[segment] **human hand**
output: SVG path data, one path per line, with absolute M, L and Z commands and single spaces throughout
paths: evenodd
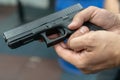
M 120 13 L 119 6 L 119 0 L 105 0 L 104 3 L 104 8 L 116 14 L 116 13 Z M 113 6 L 113 4 L 114 4 L 114 5 Z M 112 5 L 112 6 L 111 7 L 111 5 Z
M 66 44 L 62 43 L 55 45 L 55 49 L 59 56 L 66 60 L 67 61 L 74 65 L 78 68 L 85 73 L 94 73 L 102 70 L 111 68 L 116 67 L 120 65 L 120 49 L 119 51 L 120 45 L 119 46 L 120 42 L 120 36 L 117 34 L 112 32 L 106 31 L 90 31 L 92 32 L 88 32 L 83 35 L 82 32 L 78 38 L 78 34 L 77 37 L 71 36 L 75 38 L 70 38 L 68 41 L 68 46 Z M 79 32 L 78 30 L 77 32 L 73 33 L 75 34 Z M 67 47 L 69 46 L 69 48 Z
M 109 30 L 107 31 L 112 31 L 120 34 L 120 16 L 119 18 L 120 15 L 118 14 L 114 14 L 104 9 L 101 9 L 96 7 L 90 6 L 92 7 L 89 7 L 83 10 L 76 14 L 74 18 L 73 19 L 72 23 L 68 26 L 69 28 L 74 30 L 75 29 L 79 29 L 77 28 L 81 27 L 84 22 L 88 21 L 94 24 L 103 28 L 104 29 Z

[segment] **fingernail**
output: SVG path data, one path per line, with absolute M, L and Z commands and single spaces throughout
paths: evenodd
M 80 30 L 81 33 L 86 33 L 87 31 L 88 30 L 84 27 L 81 27 Z

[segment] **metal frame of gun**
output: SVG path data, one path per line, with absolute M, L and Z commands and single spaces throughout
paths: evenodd
M 10 30 L 3 33 L 4 37 L 5 40 L 9 47 L 13 49 L 19 47 L 35 40 L 39 40 L 40 38 L 44 38 L 43 39 L 47 45 L 47 47 L 49 47 L 64 40 L 71 35 L 74 31 L 69 30 L 67 27 L 70 23 L 75 15 L 77 13 L 82 10 L 83 10 L 83 8 L 80 4 L 76 4 L 72 6 L 57 12 L 44 17 L 28 23 L 20 26 L 16 28 Z M 91 23 L 87 22 L 84 24 L 90 28 L 90 30 L 98 30 L 102 28 L 98 27 Z M 49 40 L 48 35 L 54 34 L 52 33 L 57 33 L 55 32 L 59 33 L 60 36 L 54 39 L 50 39 Z

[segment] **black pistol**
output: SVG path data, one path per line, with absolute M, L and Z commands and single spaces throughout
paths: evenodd
M 47 46 L 48 47 L 52 46 L 64 40 L 70 36 L 74 31 L 69 30 L 67 27 L 71 22 L 76 13 L 77 13 L 82 10 L 83 10 L 83 8 L 80 4 L 76 4 L 67 8 L 57 12 L 44 17 L 28 23 L 20 26 L 18 27 L 5 32 L 3 34 L 5 41 L 9 47 L 13 49 L 21 46 L 36 40 L 39 40 L 41 38 L 44 40 Z M 101 28 L 89 22 L 87 22 L 83 24 L 85 25 L 91 30 L 101 30 Z M 52 34 L 56 34 L 55 33 L 59 34 L 59 37 L 58 37 L 54 39 L 49 39 L 48 36 Z

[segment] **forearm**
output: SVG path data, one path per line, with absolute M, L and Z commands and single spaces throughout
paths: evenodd
M 105 0 L 104 8 L 108 10 L 109 11 L 113 12 L 114 13 L 119 13 L 120 12 L 119 9 L 119 0 Z

